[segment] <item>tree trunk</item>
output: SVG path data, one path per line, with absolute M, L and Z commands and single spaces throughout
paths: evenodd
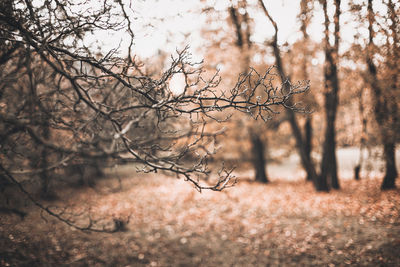
M 395 182 L 396 178 L 398 175 L 395 162 L 395 144 L 391 142 L 385 142 L 384 145 L 384 157 L 386 165 L 386 171 L 381 187 L 382 190 L 394 189 L 396 186 L 395 187 Z
M 354 167 L 354 179 L 358 181 L 359 179 L 360 181 L 360 174 L 361 166 L 362 165 L 358 164 Z
M 265 167 L 266 166 L 265 153 L 264 149 L 265 145 L 262 141 L 259 135 L 257 134 L 252 133 L 251 135 L 251 139 L 253 152 L 253 164 L 255 171 L 255 180 L 262 183 L 267 183 L 269 182 L 266 174 Z
M 304 142 L 305 148 L 304 148 L 307 159 L 308 162 L 312 162 L 311 156 L 312 148 L 312 119 L 311 115 L 307 117 L 306 122 L 304 126 L 305 139 Z M 307 173 L 307 181 L 313 181 L 313 177 Z
M 354 179 L 356 180 L 360 180 L 360 172 L 363 165 L 364 158 L 363 153 L 365 146 L 366 148 L 367 128 L 367 120 L 366 115 L 364 111 L 363 98 L 363 94 L 364 88 L 362 88 L 359 93 L 359 111 L 362 128 L 361 132 L 359 154 L 359 158 L 358 163 L 354 168 Z
M 378 72 L 373 60 L 373 52 L 374 48 L 373 39 L 375 35 L 373 28 L 374 18 L 374 14 L 372 6 L 372 0 L 368 0 L 368 20 L 369 40 L 367 54 L 367 60 L 366 58 L 369 73 L 371 77 L 370 84 L 372 90 L 373 96 L 375 118 L 380 127 L 381 140 L 384 148 L 385 174 L 381 187 L 382 190 L 393 189 L 395 188 L 395 180 L 398 175 L 395 162 L 395 145 L 397 138 L 397 134 L 396 127 L 398 123 L 398 108 L 396 100 L 396 95 L 391 95 L 396 92 L 398 73 L 394 71 L 391 83 L 391 87 L 386 92 L 380 85 L 378 78 Z M 396 20 L 392 17 L 392 27 L 396 28 Z M 396 46 L 392 54 L 397 55 L 398 51 Z M 392 2 L 389 0 L 389 9 L 392 9 Z M 392 68 L 396 68 L 397 65 L 390 64 Z M 397 34 L 392 37 L 397 40 Z
M 335 147 L 336 147 L 335 134 L 335 122 L 337 101 L 333 95 L 327 94 L 325 97 L 325 107 L 327 115 L 326 118 L 327 125 L 325 131 L 325 137 L 323 145 L 323 152 L 321 165 L 321 169 L 318 182 L 321 186 L 321 191 L 328 191 L 330 186 L 335 189 L 339 189 L 340 188 L 337 176 L 337 169 Z M 324 188 L 326 184 L 328 187 Z
M 326 119 L 325 138 L 323 146 L 323 151 L 321 167 L 321 171 L 318 179 L 318 183 L 323 191 L 329 190 L 329 186 L 335 189 L 339 189 L 340 187 L 337 175 L 336 145 L 335 130 L 335 124 L 338 102 L 339 83 L 337 71 L 338 57 L 339 36 L 340 26 L 339 22 L 340 12 L 340 0 L 334 0 L 335 7 L 334 22 L 335 26 L 334 33 L 334 45 L 332 46 L 329 42 L 329 24 L 328 9 L 326 0 L 323 3 L 323 7 L 325 19 L 325 63 L 324 70 L 325 86 L 324 90 Z
M 294 136 L 296 141 L 296 146 L 300 157 L 301 163 L 307 175 L 307 179 L 309 179 L 314 182 L 315 186 L 317 182 L 317 173 L 309 155 L 308 154 L 305 143 L 303 140 L 303 137 L 301 133 L 300 128 L 297 122 L 294 111 L 290 110 L 287 110 L 288 119 Z
M 309 81 L 309 75 L 307 69 L 308 63 L 310 59 L 310 52 L 308 48 L 309 38 L 307 31 L 308 26 L 311 22 L 311 18 L 312 10 L 309 5 L 310 4 L 309 0 L 300 0 L 300 14 L 299 18 L 301 22 L 300 30 L 303 36 L 303 42 L 304 50 L 301 65 L 302 63 L 301 74 L 301 78 L 305 81 Z M 311 154 L 312 150 L 312 114 L 310 114 L 306 117 L 306 121 L 304 125 L 304 148 L 307 159 L 308 162 L 312 162 Z M 313 178 L 308 171 L 306 179 L 308 181 L 313 181 Z M 310 98 L 311 98 L 310 91 L 309 91 L 304 94 Z
M 241 62 L 241 66 L 242 72 L 246 73 L 249 69 L 250 64 L 249 49 L 251 45 L 250 36 L 250 27 L 248 23 L 249 19 L 246 9 L 243 15 L 232 5 L 229 9 L 229 13 L 233 24 L 235 29 L 236 37 L 236 46 L 240 49 L 242 58 Z M 267 162 L 266 162 L 264 153 L 266 144 L 264 144 L 260 137 L 260 134 L 255 132 L 250 129 L 250 140 L 252 147 L 252 162 L 254 167 L 255 173 L 255 180 L 264 183 L 268 183 L 268 179 L 265 170 Z M 245 25 L 247 27 L 242 27 Z

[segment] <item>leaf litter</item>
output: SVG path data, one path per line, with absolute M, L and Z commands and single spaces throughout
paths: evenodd
M 13 216 L 2 216 L 0 220 L 0 266 L 53 266 L 57 265 L 80 266 L 300 266 L 342 266 L 346 265 L 369 266 L 400 266 L 400 190 L 379 191 L 380 180 L 371 178 L 359 181 L 343 180 L 341 184 L 343 190 L 326 193 L 315 192 L 312 184 L 301 181 L 287 181 L 276 179 L 266 185 L 244 180 L 234 187 L 221 192 L 197 192 L 184 181 L 156 174 L 122 178 L 120 190 L 107 190 L 115 187 L 117 179 L 101 180 L 95 188 L 67 189 L 57 192 L 59 199 L 50 204 L 56 206 L 68 205 L 71 214 L 90 210 L 91 215 L 106 220 L 118 219 L 126 223 L 124 230 L 113 234 L 84 232 L 76 230 L 33 209 L 23 221 Z

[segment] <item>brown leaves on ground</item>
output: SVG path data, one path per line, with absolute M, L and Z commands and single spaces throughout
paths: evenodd
M 75 230 L 37 211 L 29 214 L 23 222 L 12 216 L 2 217 L 0 227 L 1 239 L 0 266 L 53 266 L 61 264 L 75 266 L 266 266 L 309 265 L 334 266 L 338 265 L 385 266 L 400 265 L 400 199 L 399 190 L 383 192 L 379 190 L 380 180 L 342 181 L 342 190 L 329 193 L 316 193 L 310 183 L 275 180 L 267 185 L 242 181 L 235 187 L 222 192 L 204 192 L 200 194 L 183 181 L 159 175 L 143 175 L 122 180 L 122 187 L 115 191 L 117 183 L 114 179 L 101 181 L 94 189 L 88 188 L 73 192 L 71 188 L 58 193 L 62 199 L 68 197 L 68 202 L 59 201 L 51 205 L 70 205 L 72 214 L 90 209 L 91 217 L 128 222 L 123 231 L 112 234 L 83 232 Z

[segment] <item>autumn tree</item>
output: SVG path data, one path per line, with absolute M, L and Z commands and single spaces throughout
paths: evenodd
M 85 225 L 75 224 L 64 212 L 41 203 L 25 185 L 25 181 L 41 181 L 43 191 L 69 166 L 79 163 L 86 167 L 91 162 L 99 162 L 103 166 L 116 163 L 135 162 L 136 166 L 145 172 L 165 171 L 186 179 L 198 189 L 222 190 L 235 182 L 231 175 L 231 170 L 223 169 L 218 172 L 215 184 L 211 185 L 202 184 L 200 179 L 210 174 L 206 164 L 208 156 L 212 153 L 202 145 L 214 138 L 216 133 L 205 131 L 205 118 L 214 119 L 218 112 L 229 109 L 257 116 L 270 117 L 272 105 L 288 107 L 291 96 L 306 91 L 308 86 L 296 85 L 285 91 L 272 85 L 270 69 L 262 73 L 253 70 L 239 76 L 235 85 L 229 90 L 216 89 L 221 81 L 217 73 L 206 80 L 203 76 L 203 66 L 193 62 L 187 49 L 180 50 L 171 58 L 169 66 L 165 70 L 152 74 L 145 74 L 142 64 L 136 59 L 133 49 L 134 32 L 132 26 L 132 10 L 121 1 L 98 1 L 96 5 L 91 1 L 76 2 L 65 0 L 37 2 L 15 0 L 0 2 L 0 47 L 0 143 L 0 176 L 2 187 L 11 184 L 36 205 L 49 214 L 78 229 L 100 231 L 116 231 L 121 224 L 116 220 L 113 228 L 104 228 L 91 218 Z M 115 31 L 124 31 L 130 42 L 125 56 L 117 48 L 106 52 L 97 49 L 86 41 L 104 31 L 108 33 Z M 185 78 L 180 92 L 172 91 L 170 80 L 177 74 Z M 255 92 L 265 92 L 258 98 Z
M 229 8 L 230 19 L 234 27 L 235 37 L 235 44 L 239 49 L 242 56 L 241 63 L 242 73 L 246 73 L 250 71 L 250 62 L 251 64 L 250 56 L 252 43 L 250 39 L 252 26 L 250 20 L 247 9 L 247 0 L 241 0 L 237 6 L 231 5 Z M 264 183 L 268 182 L 266 171 L 266 160 L 265 155 L 266 141 L 264 142 L 262 138 L 262 131 L 259 130 L 265 128 L 258 125 L 254 124 L 249 126 L 250 139 L 252 147 L 252 161 L 255 172 L 255 180 Z
M 330 28 L 331 22 L 328 13 L 328 5 L 327 1 L 321 1 L 323 8 L 324 16 L 325 20 L 324 24 L 325 30 L 324 47 L 325 53 L 324 76 L 325 81 L 324 88 L 325 113 L 326 117 L 325 136 L 323 147 L 322 161 L 320 174 L 318 179 L 317 186 L 320 190 L 328 191 L 330 186 L 336 189 L 340 189 L 337 173 L 336 144 L 336 127 L 335 127 L 337 111 L 339 100 L 338 96 L 339 92 L 338 66 L 339 58 L 340 25 L 340 0 L 335 0 L 332 6 L 335 10 L 333 18 L 334 31 L 330 34 Z
M 330 43 L 331 36 L 329 27 L 331 23 L 328 13 L 328 6 L 327 1 L 321 1 L 323 8 L 325 23 L 325 32 L 324 45 L 325 55 L 324 76 L 325 82 L 324 87 L 326 123 L 325 134 L 320 174 L 317 173 L 310 157 L 309 138 L 310 130 L 306 125 L 305 136 L 303 136 L 294 112 L 287 111 L 288 117 L 297 146 L 302 164 L 307 173 L 308 178 L 313 180 L 317 190 L 322 191 L 329 191 L 330 186 L 336 189 L 340 188 L 337 176 L 336 152 L 335 125 L 338 102 L 339 83 L 337 70 L 339 54 L 338 55 L 339 39 L 339 33 L 340 1 L 334 1 L 333 7 L 335 11 L 333 19 L 334 31 L 332 35 L 333 44 Z M 276 65 L 282 79 L 287 79 L 279 46 L 277 41 L 278 35 L 278 26 L 268 11 L 263 1 L 261 0 L 259 2 L 266 16 L 273 26 L 275 30 L 274 36 L 271 43 L 274 53 Z M 303 21 L 302 28 L 303 36 L 307 37 L 305 29 L 306 25 Z M 306 2 L 301 2 L 301 9 L 304 14 Z
M 263 62 L 256 62 L 253 60 L 255 55 L 259 55 L 264 53 L 259 45 L 252 40 L 254 33 L 254 21 L 250 14 L 254 7 L 246 1 L 231 1 L 222 6 L 217 11 L 213 6 L 208 3 L 204 3 L 204 12 L 208 15 L 207 20 L 207 25 L 212 25 L 203 29 L 203 35 L 207 46 L 206 55 L 208 63 L 213 62 L 217 63 L 217 68 L 223 66 L 222 72 L 227 79 L 224 79 L 228 86 L 232 86 L 236 81 L 236 77 L 237 73 L 244 75 L 253 71 L 259 71 L 269 67 Z M 225 140 L 236 145 L 233 147 L 229 147 L 231 151 L 223 150 L 227 153 L 238 152 L 241 162 L 249 161 L 254 169 L 255 180 L 264 183 L 268 183 L 267 166 L 267 153 L 268 155 L 267 143 L 268 139 L 271 134 L 271 129 L 275 127 L 280 118 L 274 119 L 270 124 L 266 122 L 269 118 L 257 116 L 256 113 L 248 113 L 247 115 L 235 117 L 232 122 L 232 129 L 231 133 Z M 257 101 L 257 95 L 264 94 L 264 90 L 259 90 L 256 94 L 248 93 L 245 97 Z M 271 69 L 271 78 L 274 77 L 273 83 L 280 83 L 279 77 L 274 74 L 275 69 Z M 221 22 L 220 17 L 226 18 Z M 275 140 L 270 144 L 277 144 Z M 229 138 L 236 140 L 232 142 Z M 250 118 L 256 118 L 255 121 Z
M 310 140 L 303 135 L 294 111 L 293 110 L 287 111 L 287 117 L 291 127 L 293 135 L 296 141 L 296 145 L 300 158 L 302 165 L 305 170 L 307 174 L 308 179 L 312 180 L 317 186 L 317 173 L 311 159 L 310 154 L 310 148 L 309 144 Z M 277 24 L 268 11 L 263 1 L 259 0 L 259 3 L 265 15 L 274 27 L 274 35 L 272 40 L 270 43 L 273 49 L 273 53 L 275 58 L 275 63 L 283 84 L 286 86 L 286 91 L 290 92 L 290 86 L 291 82 L 285 71 L 282 58 L 280 49 L 278 43 L 278 26 Z M 306 137 L 311 133 L 306 131 Z M 294 103 L 290 101 L 289 105 L 294 105 Z M 319 187 L 316 188 L 320 191 Z M 309 127 L 308 131 L 311 129 Z
M 369 40 L 368 38 L 366 59 L 369 75 L 368 79 L 373 95 L 373 107 L 376 121 L 379 125 L 379 130 L 383 148 L 383 156 L 385 163 L 385 175 L 381 186 L 382 190 L 395 188 L 395 180 L 398 175 L 395 158 L 395 149 L 399 131 L 399 119 L 400 85 L 399 70 L 400 50 L 399 29 L 400 25 L 399 20 L 400 10 L 399 5 L 390 0 L 383 2 L 387 9 L 384 19 L 387 23 L 385 24 L 377 23 L 376 18 L 378 15 L 374 10 L 372 0 L 368 0 L 367 9 Z M 377 36 L 379 33 L 384 40 L 384 43 L 378 43 Z M 382 60 L 376 59 L 378 57 L 384 58 Z
M 313 1 L 305 0 L 300 0 L 300 9 L 299 18 L 301 23 L 300 30 L 302 34 L 303 38 L 301 42 L 304 51 L 302 56 L 301 65 L 301 80 L 306 81 L 310 80 L 310 77 L 308 69 L 308 64 L 310 60 L 310 54 L 309 47 L 310 39 L 307 29 L 311 21 L 312 15 Z M 304 125 L 304 148 L 307 159 L 312 165 L 312 159 L 311 155 L 312 149 L 312 137 L 313 133 L 312 120 L 312 112 L 306 118 Z M 307 97 L 312 100 L 309 102 L 315 102 L 315 101 L 310 94 L 311 91 L 307 91 Z M 307 180 L 313 181 L 312 173 L 307 173 Z

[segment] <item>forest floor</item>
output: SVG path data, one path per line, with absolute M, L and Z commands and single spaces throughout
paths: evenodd
M 136 174 L 122 175 L 120 179 L 103 179 L 93 188 L 66 188 L 57 192 L 58 200 L 45 203 L 54 207 L 68 205 L 63 215 L 82 213 L 83 218 L 89 211 L 92 219 L 104 218 L 106 223 L 114 218 L 126 223 L 123 230 L 112 234 L 83 232 L 66 225 L 32 207 L 28 215 L 22 220 L 16 215 L 0 215 L 0 266 L 342 266 L 346 265 L 367 266 L 400 266 L 400 189 L 383 192 L 379 190 L 380 180 L 371 178 L 359 181 L 347 180 L 341 181 L 342 190 L 328 193 L 317 193 L 309 182 L 277 179 L 266 185 L 244 180 L 232 188 L 219 192 L 197 192 L 187 182 L 157 174 L 143 175 Z M 81 217 L 76 223 L 85 223 Z

